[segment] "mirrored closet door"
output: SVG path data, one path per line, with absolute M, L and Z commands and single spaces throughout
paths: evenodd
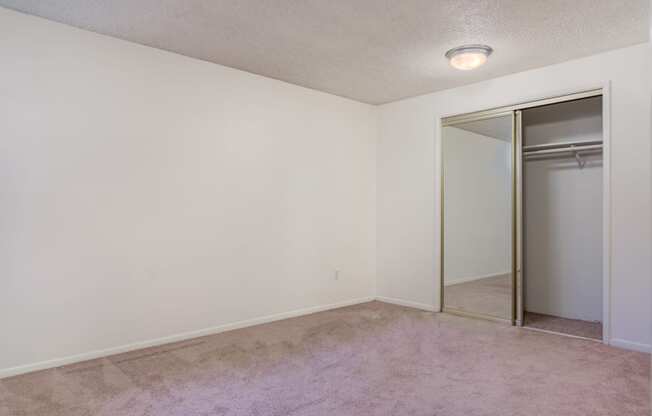
M 496 114 L 482 114 L 471 117 L 456 117 L 442 120 L 441 149 L 442 181 L 441 185 L 442 221 L 441 227 L 442 261 L 442 303 L 444 311 L 491 318 L 513 322 L 515 318 L 514 288 L 515 224 L 515 154 L 516 148 L 515 125 L 516 121 L 515 112 L 509 111 Z

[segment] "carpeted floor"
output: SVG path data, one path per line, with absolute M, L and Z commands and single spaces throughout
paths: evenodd
M 512 310 L 512 298 L 511 273 L 501 275 L 445 286 L 444 291 L 444 303 L 445 307 L 473 313 L 488 315 L 504 319 L 511 320 Z
M 650 356 L 646 354 L 611 348 L 595 342 L 541 333 L 474 319 L 424 312 L 377 302 L 364 304 L 287 320 L 16 377 L 0 380 L 0 415 L 112 415 L 192 416 L 197 415 L 305 416 L 326 415 L 516 416 L 521 415 L 580 416 L 648 416 L 650 412 L 649 385 Z
M 524 326 L 531 328 L 544 330 L 567 334 L 600 340 L 602 339 L 602 322 L 594 322 L 575 319 L 571 319 L 548 315 L 529 312 L 524 312 Z

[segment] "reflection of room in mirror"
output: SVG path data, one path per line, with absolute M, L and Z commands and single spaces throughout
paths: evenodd
M 512 320 L 512 159 L 512 115 L 461 123 L 444 127 L 442 134 L 444 238 L 444 306 L 448 309 Z
M 459 283 L 455 283 L 447 284 L 445 291 L 445 302 L 446 306 L 457 310 L 483 314 L 508 319 L 511 315 L 511 272 L 499 275 L 479 278 L 475 280 Z

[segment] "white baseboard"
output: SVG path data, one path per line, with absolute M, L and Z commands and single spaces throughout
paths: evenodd
M 374 296 L 365 297 L 326 305 L 311 307 L 265 316 L 212 327 L 134 343 L 120 346 L 73 355 L 5 369 L 0 369 L 0 379 L 35 371 L 58 367 L 65 365 L 99 358 L 140 349 L 172 343 L 233 330 L 300 316 L 307 315 L 314 313 L 368 302 L 375 300 Z
M 507 274 L 511 274 L 511 271 L 504 271 L 506 272 L 493 273 L 484 275 L 476 276 L 470 276 L 457 278 L 450 280 L 446 281 L 444 286 L 450 286 L 456 284 L 464 283 L 483 279 L 488 278 L 499 276 Z
M 106 349 L 93 351 L 85 353 L 19 366 L 4 369 L 0 369 L 0 379 L 31 372 L 104 357 L 130 351 L 182 341 L 199 337 L 257 325 L 343 307 L 369 302 L 374 300 L 429 311 L 435 311 L 435 306 L 401 299 L 379 296 L 375 297 L 370 296 L 331 304 L 300 309 L 236 322 L 159 338 Z M 611 339 L 610 345 L 616 347 L 648 353 L 652 352 L 652 347 L 647 344 L 642 344 L 619 339 Z
M 648 353 L 652 353 L 652 346 L 648 344 L 637 343 L 620 339 L 613 339 L 613 338 L 609 341 L 609 345 L 625 349 L 642 352 Z
M 435 308 L 434 306 L 416 302 L 393 298 L 378 296 L 376 298 L 377 301 L 409 307 L 429 311 L 434 312 Z

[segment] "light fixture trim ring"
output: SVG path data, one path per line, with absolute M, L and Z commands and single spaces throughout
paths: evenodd
M 467 44 L 469 45 L 464 45 L 452 48 L 445 53 L 445 57 L 449 60 L 455 56 L 462 53 L 477 52 L 481 53 L 488 57 L 493 53 L 493 48 L 487 45 L 483 44 Z

